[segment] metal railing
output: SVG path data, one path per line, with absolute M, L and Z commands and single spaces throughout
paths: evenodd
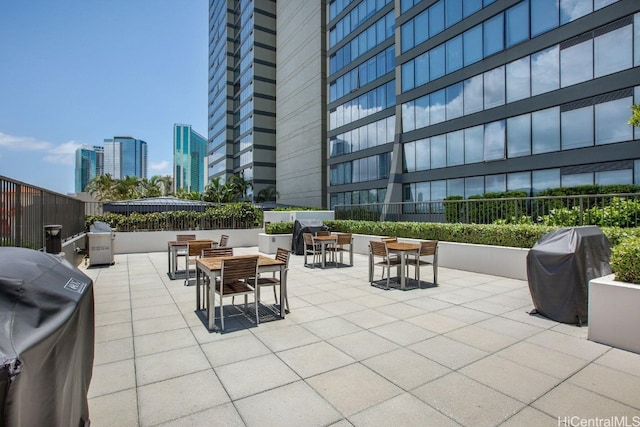
M 356 204 L 335 206 L 335 219 L 343 219 L 378 221 L 398 221 L 478 224 L 507 223 L 541 223 L 549 225 L 574 226 L 589 225 L 631 227 L 640 226 L 640 193 L 626 193 L 622 194 L 528 197 L 524 198 L 470 199 L 434 201 L 424 202 L 408 202 L 385 204 Z
M 10 246 L 31 248 L 39 250 L 45 248 L 45 225 L 62 225 L 61 240 L 65 240 L 83 232 L 85 228 L 85 211 L 84 202 L 77 199 L 14 180 L 0 176 L 0 246 Z

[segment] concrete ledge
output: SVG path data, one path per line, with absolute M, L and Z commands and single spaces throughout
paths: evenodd
M 474 272 L 522 280 L 527 280 L 526 259 L 529 252 L 529 248 L 516 248 L 486 245 L 481 245 L 447 242 L 439 242 L 438 249 L 438 264 L 442 267 Z M 259 237 L 259 251 L 265 253 L 272 254 L 276 252 L 277 247 L 291 248 L 292 234 L 270 235 L 262 233 Z M 354 234 L 354 253 L 368 255 L 369 240 L 379 240 L 381 236 Z M 401 238 L 400 241 L 416 242 L 419 240 Z
M 157 252 L 167 251 L 167 242 L 176 239 L 176 234 L 195 234 L 197 239 L 210 239 L 218 241 L 221 235 L 225 234 L 229 236 L 229 246 L 245 247 L 258 246 L 258 235 L 263 229 L 221 229 L 217 230 L 190 230 L 180 231 L 116 232 L 114 242 L 114 254 Z
M 589 280 L 588 329 L 588 339 L 603 344 L 640 354 L 640 309 L 640 285 L 614 281 L 614 274 Z

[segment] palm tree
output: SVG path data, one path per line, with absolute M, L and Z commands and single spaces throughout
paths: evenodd
M 231 175 L 229 179 L 229 184 L 235 194 L 236 200 L 246 200 L 247 198 L 248 190 L 253 188 L 253 184 L 251 182 L 244 179 L 244 175 L 242 172 L 238 175 Z
M 276 187 L 272 185 L 269 186 L 259 191 L 257 195 L 256 201 L 259 202 L 276 201 L 280 194 L 276 191 Z
M 203 194 L 203 200 L 211 202 L 219 203 L 223 203 L 228 201 L 230 192 L 229 189 L 231 188 L 226 184 L 222 184 L 222 176 L 216 176 L 210 180 L 208 185 L 205 187 L 205 191 Z
M 163 191 L 162 192 L 163 196 L 168 196 L 172 194 L 173 194 L 173 177 L 169 175 L 159 176 L 159 180 L 162 186 Z
M 176 191 L 176 197 L 187 200 L 201 200 L 202 198 L 202 194 L 194 190 L 188 191 L 183 188 L 181 188 Z
M 140 188 L 142 180 L 138 177 L 134 176 L 128 176 L 123 179 L 117 180 L 115 187 L 115 193 L 119 200 L 126 200 L 138 198 L 140 195 Z
M 154 175 L 149 179 L 143 178 L 140 182 L 141 192 L 141 196 L 146 198 L 151 197 L 158 197 L 162 196 L 162 184 L 160 175 Z
M 632 115 L 628 122 L 628 124 L 629 124 L 636 127 L 640 127 L 640 104 L 633 104 L 631 108 L 632 108 Z
M 116 199 L 115 188 L 117 180 L 114 180 L 110 174 L 105 174 L 103 175 L 99 175 L 95 177 L 91 180 L 87 186 L 86 190 L 99 201 L 110 201 Z

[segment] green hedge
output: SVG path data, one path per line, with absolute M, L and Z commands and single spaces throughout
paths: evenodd
M 619 242 L 619 244 L 613 247 L 610 262 L 612 269 L 615 274 L 615 280 L 629 283 L 640 284 L 640 237 L 626 237 Z
M 203 230 L 218 229 L 238 229 L 261 228 L 263 215 L 261 210 L 249 203 L 232 203 L 209 208 L 205 212 L 183 211 L 173 211 L 150 213 L 132 213 L 128 215 L 111 213 L 100 215 L 86 215 L 85 226 L 87 232 L 94 221 L 101 221 L 107 223 L 116 231 L 131 231 L 192 230 L 199 229 Z

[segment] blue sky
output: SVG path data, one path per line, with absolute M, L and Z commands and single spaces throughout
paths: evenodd
M 208 0 L 0 0 L 0 175 L 66 194 L 74 192 L 74 152 L 81 145 L 102 145 L 105 138 L 124 135 L 144 140 L 148 143 L 149 166 L 148 175 L 172 175 L 172 132 L 174 123 L 191 124 L 196 132 L 207 137 L 207 88 Z

